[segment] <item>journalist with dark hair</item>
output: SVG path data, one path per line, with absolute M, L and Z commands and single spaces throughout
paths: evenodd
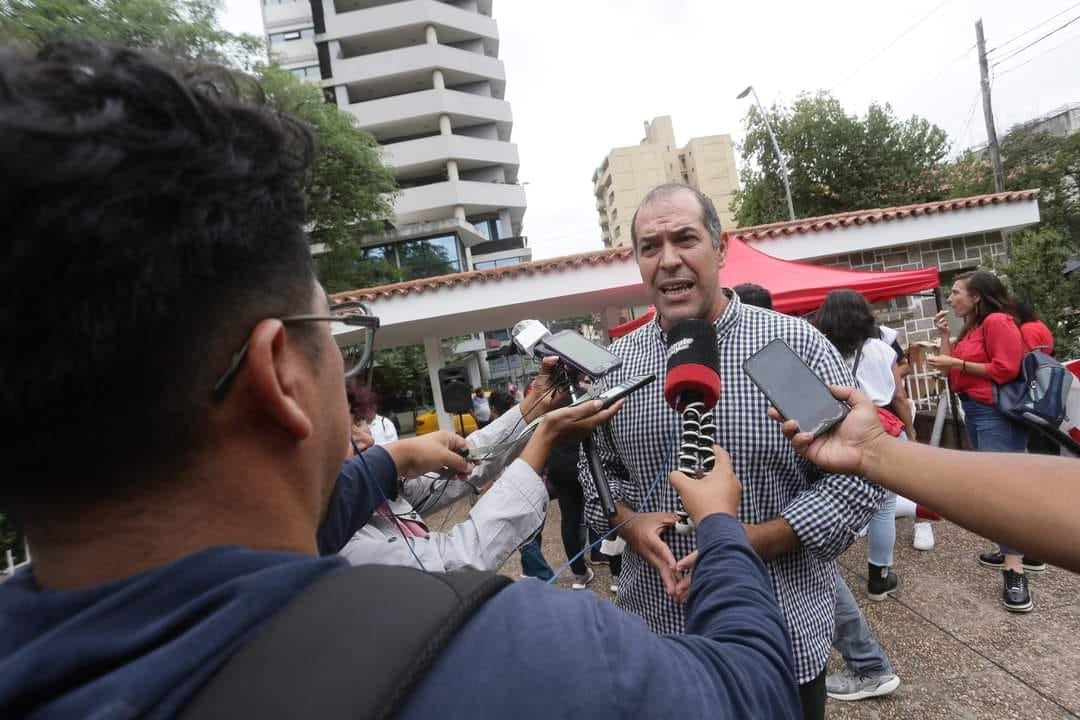
M 325 579 L 362 571 L 331 555 L 368 517 L 382 493 L 394 498 L 400 477 L 444 467 L 467 472 L 462 440 L 445 433 L 371 449 L 340 476 L 350 434 L 342 357 L 331 335 L 327 299 L 314 277 L 304 230 L 304 183 L 313 159 L 313 137 L 300 121 L 245 100 L 260 93 L 220 71 L 173 68 L 143 54 L 91 44 L 58 44 L 30 54 L 0 49 L 0 203 L 7 225 L 0 241 L 0 415 L 7 440 L 0 503 L 24 522 L 34 563 L 0 586 L 0 704 L 6 717 L 170 718 L 182 714 L 216 673 L 288 604 Z M 690 593 L 685 637 L 653 636 L 641 621 L 588 594 L 562 592 L 529 580 L 501 589 L 461 626 L 426 673 L 397 698 L 392 714 L 402 717 L 658 717 L 675 709 L 691 717 L 795 717 L 798 707 L 792 657 L 764 567 L 734 517 L 741 489 L 720 449 L 715 470 L 701 480 L 670 475 L 697 527 L 699 556 Z M 553 443 L 591 430 L 617 411 L 592 402 L 548 413 L 519 457 L 538 471 Z M 407 632 L 414 619 L 391 608 L 379 620 L 393 634 Z M 359 636 L 342 639 L 363 659 L 390 651 Z M 310 675 L 327 672 L 319 647 L 296 659 Z M 310 696 L 311 707 L 336 707 L 359 699 Z M 389 577 L 424 577 L 414 570 L 391 568 Z M 374 597 L 392 592 L 392 583 L 365 588 Z M 265 673 L 283 658 L 265 657 Z

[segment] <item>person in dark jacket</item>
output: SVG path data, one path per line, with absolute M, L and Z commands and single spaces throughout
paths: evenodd
M 257 103 L 259 91 L 217 69 L 177 67 L 141 53 L 92 43 L 61 43 L 33 52 L 0 50 L 0 179 L 6 221 L 0 267 L 0 411 L 7 440 L 0 506 L 24 522 L 34 562 L 0 586 L 0 706 L 5 717 L 173 718 L 181 714 L 218 670 L 286 605 L 319 579 L 348 568 L 345 559 L 319 554 L 342 544 L 382 495 L 394 496 L 400 476 L 440 466 L 469 471 L 452 435 L 370 450 L 345 467 L 351 478 L 339 479 L 349 440 L 343 361 L 332 336 L 328 303 L 313 274 L 303 206 L 315 142 L 306 124 Z M 616 716 L 656 718 L 675 710 L 689 717 L 797 717 L 799 708 L 789 642 L 764 569 L 734 516 L 741 490 L 726 455 L 717 448 L 716 470 L 701 480 L 669 475 L 698 529 L 699 554 L 688 601 L 686 636 L 662 637 L 590 593 L 567 593 L 533 582 L 517 583 L 494 596 L 462 627 L 400 706 L 399 718 Z M 592 402 L 546 414 L 519 457 L 538 471 L 559 435 L 589 431 L 618 411 Z M 405 628 L 414 619 L 389 612 L 385 623 Z

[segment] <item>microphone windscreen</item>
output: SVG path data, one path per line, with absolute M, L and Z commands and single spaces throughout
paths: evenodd
M 719 362 L 717 348 L 717 337 L 714 325 L 706 320 L 690 319 L 677 322 L 667 334 L 667 372 L 664 389 L 665 399 L 669 405 L 679 411 L 685 406 L 687 396 L 692 395 L 704 402 L 706 411 L 714 407 L 719 398 L 720 390 Z

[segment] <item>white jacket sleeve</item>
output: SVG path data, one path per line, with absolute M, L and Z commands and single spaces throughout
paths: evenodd
M 341 553 L 352 565 L 375 564 L 416 566 L 418 557 L 427 571 L 450 571 L 465 568 L 496 571 L 515 550 L 535 535 L 543 521 L 548 499 L 546 487 L 539 476 L 523 461 L 516 461 L 507 468 L 498 482 L 478 500 L 466 519 L 445 532 L 431 533 L 425 538 L 403 537 L 392 521 L 378 514 L 350 540 Z

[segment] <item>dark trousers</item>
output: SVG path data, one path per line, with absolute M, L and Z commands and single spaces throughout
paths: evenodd
M 583 524 L 584 520 L 584 501 L 582 489 L 578 481 L 576 470 L 549 468 L 548 477 L 549 481 L 556 491 L 561 513 L 561 538 L 568 560 L 579 554 L 584 548 Z M 572 572 L 577 575 L 584 575 L 586 571 L 586 564 L 583 556 L 571 562 Z
M 813 680 L 799 686 L 799 694 L 804 720 L 824 720 L 825 716 L 826 696 L 826 671 L 824 670 Z

